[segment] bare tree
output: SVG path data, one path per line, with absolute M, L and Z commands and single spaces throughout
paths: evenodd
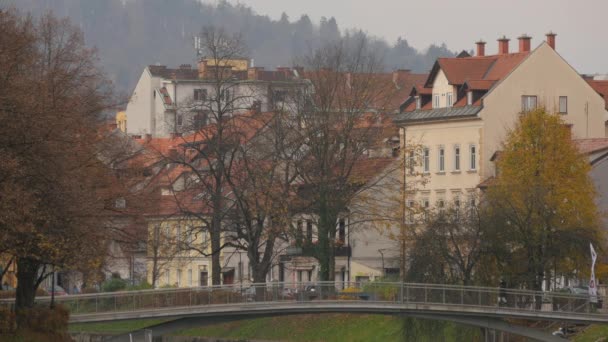
M 352 199 L 366 188 L 366 182 L 357 181 L 356 167 L 363 160 L 373 158 L 370 153 L 374 146 L 377 131 L 375 123 L 385 120 L 383 116 L 390 98 L 395 90 L 392 80 L 381 75 L 383 68 L 380 58 L 370 48 L 366 39 L 362 38 L 328 44 L 320 49 L 313 51 L 299 62 L 306 68 L 305 77 L 310 80 L 310 86 L 306 91 L 298 92 L 294 106 L 295 120 L 299 125 L 298 132 L 302 146 L 302 154 L 296 165 L 300 189 L 308 204 L 305 210 L 313 214 L 317 221 L 318 237 L 318 246 L 315 250 L 315 257 L 320 261 L 320 280 L 333 280 L 335 264 L 334 252 L 336 237 L 337 223 L 341 215 L 345 214 Z
M 253 282 L 264 282 L 277 253 L 277 240 L 285 240 L 286 230 L 292 220 L 295 197 L 293 193 L 293 183 L 297 175 L 295 168 L 295 155 L 299 153 L 297 136 L 293 134 L 292 120 L 290 120 L 289 113 L 278 111 L 258 115 L 257 120 L 264 120 L 265 125 L 249 143 L 240 145 L 238 152 L 238 161 L 235 165 L 235 170 L 226 178 L 232 193 L 234 204 L 233 215 L 231 221 L 233 229 L 228 232 L 232 245 L 238 249 L 246 251 L 253 274 Z
M 211 272 L 212 282 L 215 286 L 221 283 L 221 272 L 220 253 L 226 244 L 222 242 L 222 235 L 228 213 L 232 204 L 227 197 L 227 186 L 226 179 L 230 174 L 240 142 L 234 131 L 238 131 L 236 114 L 246 109 L 250 94 L 235 94 L 235 83 L 232 77 L 232 61 L 243 57 L 247 52 L 240 34 L 231 34 L 222 29 L 207 27 L 200 32 L 200 50 L 211 64 L 199 69 L 211 90 L 183 106 L 180 110 L 192 113 L 189 123 L 191 133 L 182 139 L 183 153 L 178 157 L 168 155 L 169 162 L 185 169 L 189 176 L 188 191 L 197 198 L 197 202 L 187 201 L 192 205 L 179 204 L 184 213 L 204 223 L 197 228 L 209 233 L 211 246 L 210 254 L 206 249 L 198 251 L 203 255 L 211 257 Z

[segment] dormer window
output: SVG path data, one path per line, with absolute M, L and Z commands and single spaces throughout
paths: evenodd
M 415 99 L 416 105 L 416 109 L 421 109 L 421 98 L 420 96 L 416 96 Z
M 467 94 L 467 105 L 472 105 L 473 103 L 473 93 L 472 91 L 468 91 Z
M 433 97 L 433 108 L 439 108 L 440 99 L 439 94 L 435 94 Z

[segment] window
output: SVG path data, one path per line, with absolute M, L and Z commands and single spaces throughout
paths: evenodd
M 438 207 L 440 215 L 445 213 L 445 200 L 443 199 L 439 199 L 437 203 L 437 207 Z
M 536 109 L 537 105 L 537 96 L 522 95 L 522 112 L 525 112 Z
M 284 102 L 287 96 L 287 91 L 285 90 L 275 90 L 273 93 L 273 101 L 276 102 Z
M 193 97 L 195 101 L 203 101 L 203 102 L 207 100 L 207 89 L 194 89 L 194 92 Z
M 182 239 L 182 231 L 181 226 L 178 225 L 176 228 L 176 240 L 178 248 L 181 247 Z
M 178 126 L 182 126 L 183 122 L 183 118 L 182 115 L 177 115 L 177 124 Z
M 447 107 L 452 107 L 453 103 L 452 96 L 454 95 L 450 92 L 451 93 L 447 93 Z
M 559 99 L 559 113 L 562 114 L 567 114 L 567 104 L 568 100 L 567 96 L 560 96 Z
M 117 198 L 115 202 L 115 208 L 120 208 L 118 209 L 126 208 L 126 200 L 123 198 Z
M 409 174 L 413 174 L 414 173 L 415 161 L 415 156 L 414 151 L 410 151 L 409 154 L 408 158 L 408 162 Z
M 170 285 L 170 271 L 168 268 L 165 273 L 165 283 L 166 285 Z
M 430 171 L 430 150 L 427 148 L 425 148 L 423 152 L 423 160 L 424 172 L 427 173 Z
M 345 218 L 344 220 L 343 218 L 339 220 L 338 239 L 343 245 L 345 243 L 346 231 L 345 222 Z
M 296 243 L 298 246 L 302 244 L 303 234 L 303 222 L 302 220 L 298 220 L 297 223 L 296 232 L 295 237 L 296 235 Z
M 306 234 L 308 242 L 312 243 L 313 237 L 313 225 L 311 220 L 307 220 L 307 227 Z
M 433 97 L 433 108 L 439 108 L 439 104 L 440 100 L 439 94 L 435 94 Z
M 201 286 L 203 287 L 208 285 L 208 272 L 205 270 L 201 271 L 200 270 L 199 279 L 199 286 Z
M 439 156 L 438 165 L 439 172 L 444 172 L 445 170 L 445 150 L 443 146 L 440 146 L 439 149 L 439 153 L 438 158 Z
M 475 145 L 471 145 L 470 148 L 470 170 L 476 170 L 476 147 Z
M 416 96 L 415 98 L 416 104 L 416 109 L 421 109 L 421 98 L 420 96 Z
M 468 92 L 467 93 L 467 105 L 472 105 L 473 103 L 473 93 L 474 92 L 470 91 Z
M 430 203 L 428 199 L 424 199 L 423 201 L 424 219 L 426 221 L 428 221 L 429 217 L 429 212 Z
M 454 149 L 454 171 L 460 171 L 460 148 L 457 144 Z
M 181 287 L 181 279 L 182 273 L 181 269 L 178 269 L 177 272 L 177 287 Z
M 414 209 L 415 203 L 415 202 L 411 200 L 410 199 L 407 203 L 407 214 L 406 223 L 413 223 L 414 221 L 414 213 L 415 207 Z
M 193 286 L 193 280 L 192 273 L 192 269 L 188 269 L 188 286 L 191 287 Z

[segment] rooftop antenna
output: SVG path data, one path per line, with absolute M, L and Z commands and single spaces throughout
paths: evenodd
M 194 39 L 194 48 L 198 59 L 199 58 L 201 57 L 203 53 L 202 49 L 201 38 L 197 36 L 195 36 Z

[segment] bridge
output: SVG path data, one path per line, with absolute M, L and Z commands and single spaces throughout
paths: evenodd
M 508 319 L 535 321 L 550 321 L 560 323 L 608 323 L 608 313 L 600 312 L 588 296 L 522 290 L 467 286 L 386 282 L 376 282 L 364 284 L 327 282 L 313 284 L 273 283 L 201 287 L 74 295 L 55 297 L 56 302 L 68 308 L 71 312 L 70 323 L 77 323 L 156 318 L 163 318 L 187 321 L 193 325 L 200 324 L 201 320 L 222 317 L 267 316 L 272 315 L 339 312 L 346 313 L 365 313 L 403 315 L 422 318 L 444 320 L 512 333 L 544 341 L 559 340 L 543 331 L 509 323 Z M 36 299 L 38 305 L 49 305 L 50 296 Z M 164 334 L 170 330 L 170 323 L 159 329 Z M 12 305 L 13 301 L 2 301 L 2 305 Z

